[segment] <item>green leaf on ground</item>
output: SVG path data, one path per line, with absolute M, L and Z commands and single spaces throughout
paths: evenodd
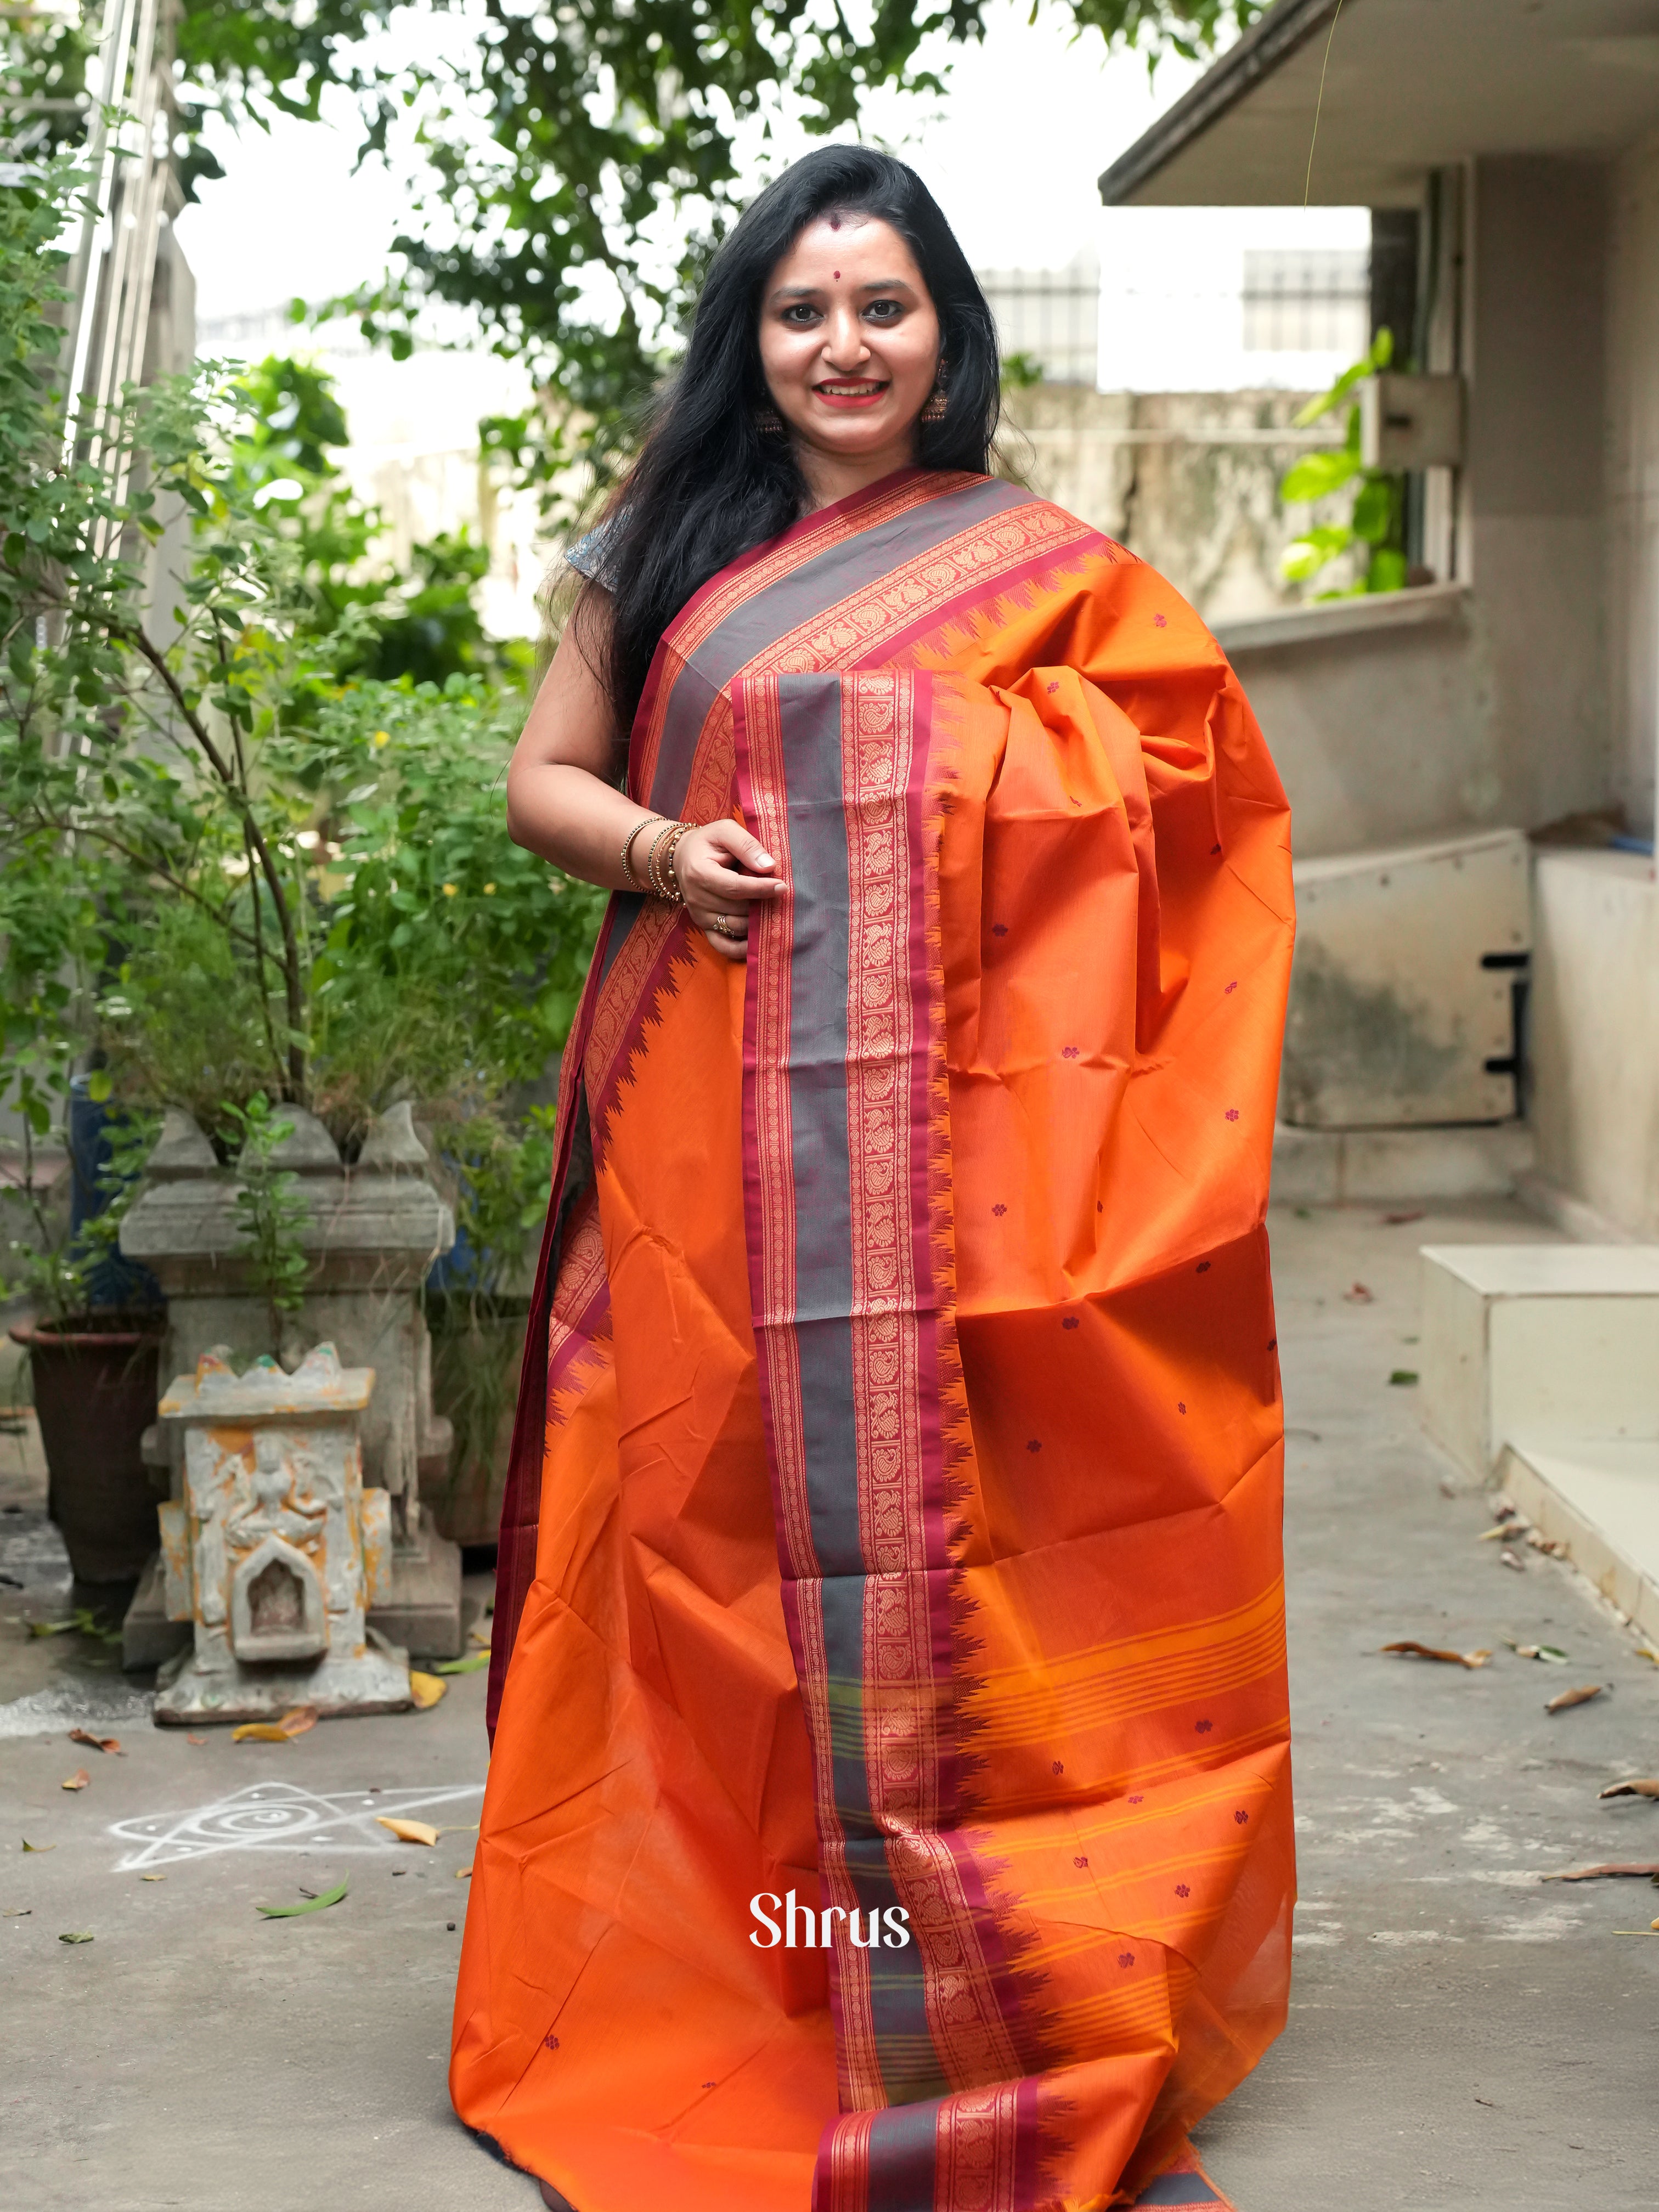
M 274 1906 L 258 1904 L 254 1907 L 262 1916 L 269 1918 L 296 1917 L 322 1911 L 340 1902 L 347 1895 L 348 1883 L 343 1881 L 339 1885 L 306 1901 L 293 1905 Z
M 1397 1369 L 1390 1372 L 1389 1379 L 1390 1386 L 1413 1386 L 1419 1383 L 1419 1377 L 1418 1370 Z
M 474 1651 L 457 1659 L 433 1663 L 432 1672 L 442 1675 L 450 1675 L 471 1673 L 489 1667 L 490 1654 L 488 1649 Z
M 65 1944 L 76 1945 L 92 1942 L 95 1938 L 90 1932 L 65 1932 L 59 1935 L 58 1941 Z
M 21 1838 L 21 1848 L 24 1852 L 47 1852 L 57 1849 L 57 1844 L 38 1845 L 26 1838 Z

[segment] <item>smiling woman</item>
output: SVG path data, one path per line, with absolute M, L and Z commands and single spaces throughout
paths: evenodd
M 860 148 L 815 154 L 760 196 L 714 260 L 684 369 L 605 524 L 574 556 L 590 580 L 515 755 L 507 797 L 518 840 L 615 892 L 563 1063 L 553 1188 L 501 1527 L 490 1695 L 495 1734 L 458 1990 L 451 2089 L 460 2114 L 577 2212 L 1097 2212 L 1110 2204 L 1224 2205 L 1191 2154 L 1188 2129 L 1248 2071 L 1284 2021 L 1293 1869 L 1279 1528 L 1282 1420 L 1263 1221 L 1291 915 L 1285 803 L 1252 715 L 1214 640 L 1160 577 L 1083 523 L 987 471 L 999 389 L 992 319 L 941 214 L 910 170 Z M 777 1942 L 757 1941 L 756 1902 L 784 1899 Z

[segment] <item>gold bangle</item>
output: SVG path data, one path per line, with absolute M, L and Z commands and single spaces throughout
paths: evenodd
M 647 852 L 645 866 L 645 879 L 651 895 L 661 898 L 666 896 L 661 888 L 659 872 L 659 856 L 665 839 L 672 837 L 678 825 L 671 820 L 664 820 L 661 827 L 653 838 Z
M 621 860 L 627 888 L 641 891 L 644 887 L 634 870 L 631 860 L 631 850 L 641 830 L 649 823 L 662 818 L 647 812 L 641 816 L 633 826 L 621 850 Z
M 692 826 L 681 821 L 676 823 L 673 832 L 665 847 L 659 866 L 663 897 L 671 903 L 684 906 L 684 895 L 674 872 L 674 861 L 679 845 Z

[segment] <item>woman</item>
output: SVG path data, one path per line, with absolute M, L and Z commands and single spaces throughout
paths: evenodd
M 914 173 L 869 150 L 824 149 L 763 192 L 714 259 L 683 371 L 608 521 L 577 553 L 591 578 L 514 757 L 507 797 L 515 839 L 615 893 L 564 1061 L 557 1165 L 501 1534 L 491 1692 L 496 1734 L 460 1969 L 451 2086 L 461 2116 L 580 2212 L 1021 2212 L 1024 2208 L 1215 2203 L 1187 2131 L 1249 2069 L 1284 2020 L 1293 1872 L 1279 1548 L 1281 1416 L 1263 1218 L 1291 912 L 1285 800 L 1237 684 L 1197 617 L 1151 570 L 1079 522 L 987 471 L 999 388 L 993 320 L 956 241 Z

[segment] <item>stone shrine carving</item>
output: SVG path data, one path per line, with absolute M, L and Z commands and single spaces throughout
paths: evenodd
M 204 1354 L 193 1376 L 179 1376 L 160 1404 L 161 1419 L 184 1428 L 185 1498 L 161 1507 L 167 1616 L 193 1623 L 192 1647 L 159 1673 L 156 1718 L 161 1722 L 266 1717 L 305 1703 L 326 1714 L 399 1709 L 410 1702 L 406 1654 L 367 1629 L 366 1612 L 390 1587 L 392 1534 L 387 1492 L 363 1486 L 359 1424 L 374 1385 L 372 1369 L 343 1370 L 332 1345 L 319 1346 L 290 1376 L 271 1358 L 258 1359 L 239 1377 L 221 1350 Z

